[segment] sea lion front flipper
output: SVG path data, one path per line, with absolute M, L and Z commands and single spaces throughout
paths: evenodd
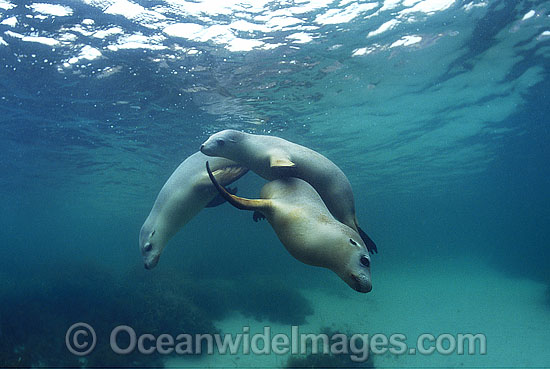
M 296 166 L 293 162 L 288 159 L 282 158 L 271 157 L 270 160 L 270 166 L 273 167 L 294 167 Z
M 271 153 L 269 157 L 270 159 L 270 167 L 296 167 L 295 163 L 291 161 L 289 155 L 283 151 L 277 151 L 279 150 L 271 152 Z
M 211 171 L 208 160 L 206 162 L 206 166 L 207 172 L 211 181 L 214 185 L 218 191 L 223 197 L 227 201 L 232 205 L 237 208 L 243 210 L 259 210 L 268 209 L 271 205 L 271 200 L 265 199 L 248 199 L 236 196 L 231 194 L 222 186 L 218 182 Z
M 230 165 L 213 171 L 213 174 L 216 178 L 223 186 L 227 186 L 237 180 L 248 172 L 248 169 L 244 167 L 236 165 Z
M 377 247 L 373 240 L 358 226 L 357 227 L 358 231 L 361 238 L 365 244 L 369 252 L 369 253 L 373 254 L 374 253 L 378 253 Z
M 213 208 L 218 206 L 226 202 L 226 201 L 221 194 L 217 194 L 205 207 L 206 208 Z M 229 193 L 233 194 L 234 196 L 237 192 L 237 187 L 231 188 L 228 187 L 227 189 Z
M 253 215 L 253 219 L 255 223 L 256 222 L 266 219 L 266 218 L 262 213 L 258 211 L 254 211 Z

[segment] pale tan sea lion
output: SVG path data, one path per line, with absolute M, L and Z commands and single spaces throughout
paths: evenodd
M 165 183 L 158 195 L 151 211 L 140 231 L 139 244 L 144 261 L 145 268 L 150 269 L 155 267 L 166 244 L 177 232 L 207 205 L 214 200 L 218 193 L 216 189 L 211 182 L 205 168 L 205 163 L 208 158 L 211 162 L 214 172 L 222 184 L 228 185 L 243 176 L 248 170 L 232 161 L 224 158 L 210 158 L 198 151 L 182 162 Z
M 335 219 L 329 211 L 319 195 L 312 186 L 303 180 L 296 178 L 288 177 L 272 181 L 263 186 L 261 193 L 261 199 L 248 199 L 232 195 L 220 185 L 211 171 L 207 161 L 206 166 L 211 180 L 223 197 L 236 208 L 261 212 L 267 219 L 273 228 L 281 242 L 292 256 L 305 264 L 328 268 L 334 272 L 351 287 L 357 291 L 365 293 L 372 291 L 372 286 L 370 270 L 370 258 L 366 247 L 356 231 Z
M 233 130 L 225 130 L 214 134 L 200 147 L 200 151 L 208 156 L 227 158 L 239 163 L 255 172 L 267 180 L 273 180 L 285 177 L 297 177 L 311 184 L 319 194 L 334 217 L 338 220 L 358 232 L 370 253 L 376 253 L 377 249 L 375 244 L 365 232 L 359 227 L 356 216 L 354 198 L 350 182 L 340 168 L 327 158 L 319 153 L 306 147 L 288 141 L 278 137 L 263 135 L 255 135 Z

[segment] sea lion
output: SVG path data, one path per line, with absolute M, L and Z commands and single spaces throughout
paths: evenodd
M 303 180 L 291 177 L 286 177 L 272 181 L 263 186 L 261 193 L 261 199 L 248 199 L 232 195 L 220 185 L 211 171 L 208 162 L 206 162 L 208 175 L 218 191 L 227 201 L 238 209 L 258 211 L 264 215 L 276 233 L 279 239 L 292 256 L 305 264 L 328 268 L 334 272 L 351 287 L 357 291 L 365 293 L 370 292 L 372 288 L 370 269 L 370 258 L 366 247 L 356 231 L 335 219 L 329 211 L 320 196 L 310 184 Z
M 224 130 L 212 135 L 208 140 L 201 145 L 200 151 L 208 156 L 215 157 L 223 157 L 242 164 L 267 180 L 273 180 L 284 177 L 297 177 L 311 184 L 319 194 L 334 217 L 338 220 L 358 232 L 370 253 L 377 253 L 377 247 L 371 239 L 358 225 L 355 210 L 354 197 L 350 182 L 339 167 L 323 155 L 306 147 L 293 143 L 281 138 L 272 136 L 250 134 L 234 130 Z
M 206 206 L 213 201 L 218 193 L 212 184 L 206 171 L 204 165 L 207 159 L 211 160 L 213 171 L 223 184 L 229 184 L 235 181 L 245 174 L 249 170 L 226 158 L 209 158 L 200 152 L 197 152 L 185 159 L 171 175 L 160 191 L 152 208 L 140 231 L 139 244 L 144 261 L 145 268 L 150 269 L 155 267 L 164 248 L 168 241 L 188 222 Z

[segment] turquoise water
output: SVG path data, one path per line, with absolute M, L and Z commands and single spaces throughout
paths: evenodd
M 219 2 L 90 0 L 35 3 L 0 0 L 0 238 L 2 242 L 0 264 L 0 367 L 276 367 L 305 365 L 399 367 L 550 367 L 550 251 L 549 101 L 550 1 L 442 0 Z M 332 272 L 300 264 L 288 254 L 267 222 L 253 223 L 251 214 L 225 205 L 203 210 L 169 242 L 155 270 L 145 271 L 138 246 L 138 233 L 161 187 L 176 167 L 213 133 L 228 128 L 282 137 L 324 153 L 344 171 L 354 188 L 358 220 L 378 245 L 379 254 L 372 256 L 373 291 L 365 295 L 353 291 Z M 258 354 L 146 355 L 137 352 L 118 356 L 109 344 L 110 332 L 119 325 L 130 325 L 138 334 L 223 333 L 261 332 L 266 324 L 276 333 L 290 333 L 293 324 L 310 333 L 403 333 L 412 347 L 420 334 L 483 333 L 487 340 L 487 354 L 371 355 L 369 362 L 350 363 L 349 356 L 315 357 Z M 97 331 L 97 347 L 86 357 L 75 356 L 66 348 L 65 335 L 71 324 L 85 321 Z M 238 181 L 239 195 L 256 198 L 264 180 L 251 173 Z

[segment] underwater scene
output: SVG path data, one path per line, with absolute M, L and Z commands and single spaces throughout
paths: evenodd
M 0 0 L 0 368 L 499 368 L 550 367 L 550 1 L 504 0 Z

